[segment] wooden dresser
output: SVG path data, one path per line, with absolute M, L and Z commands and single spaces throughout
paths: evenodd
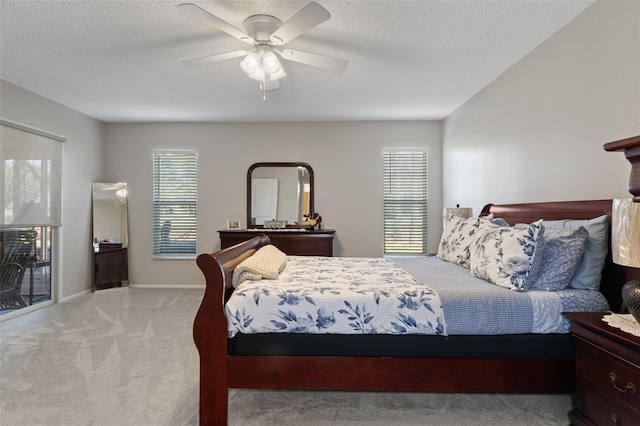
M 571 322 L 571 332 L 576 338 L 576 393 L 572 410 L 569 416 L 572 425 L 615 425 L 622 426 L 640 425 L 640 338 L 610 326 L 601 319 L 606 313 L 566 313 L 565 315 Z
M 222 230 L 218 231 L 221 239 L 221 250 L 248 240 L 260 234 L 264 234 L 268 236 L 273 244 L 286 254 L 291 255 L 318 256 L 325 256 L 329 257 L 333 256 L 333 240 L 336 230 L 328 229 L 308 231 L 304 230 L 286 231 L 279 231 L 260 229 L 242 230 Z

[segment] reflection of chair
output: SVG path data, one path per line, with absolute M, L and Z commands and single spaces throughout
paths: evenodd
M 27 306 L 21 295 L 21 288 L 27 265 L 35 250 L 36 232 L 31 230 L 5 230 L 0 233 L 0 309 L 15 309 Z

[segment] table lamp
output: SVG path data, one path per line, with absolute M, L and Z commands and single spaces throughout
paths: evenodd
M 612 224 L 612 252 L 613 262 L 620 265 L 636 268 L 640 268 L 640 202 L 635 202 L 631 199 L 613 199 Z M 625 284 L 622 289 L 622 297 L 627 309 L 640 324 L 640 279 L 633 279 Z
M 443 229 L 445 228 L 451 215 L 466 219 L 472 217 L 472 208 L 465 208 L 464 206 L 462 209 L 458 203 L 455 208 L 445 208 L 443 211 Z

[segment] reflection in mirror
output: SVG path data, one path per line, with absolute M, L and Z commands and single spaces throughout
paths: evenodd
M 96 290 L 114 287 L 121 287 L 124 282 L 128 282 L 128 229 L 127 208 L 128 196 L 126 183 L 93 183 L 93 247 L 94 255 L 92 289 Z
M 127 183 L 96 183 L 93 183 L 93 239 L 94 243 L 103 244 L 113 244 L 114 246 L 127 247 L 128 243 L 127 198 Z
M 286 220 L 289 227 L 301 226 L 305 216 L 313 212 L 313 171 L 310 165 L 303 163 L 256 163 L 249 168 L 247 182 L 247 221 L 248 227 L 263 227 L 265 220 Z

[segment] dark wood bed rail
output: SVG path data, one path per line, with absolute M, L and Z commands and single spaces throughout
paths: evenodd
M 194 321 L 193 332 L 194 341 L 200 355 L 200 425 L 227 425 L 227 390 L 228 384 L 227 351 L 227 322 L 224 310 L 224 304 L 228 298 L 231 291 L 232 275 L 233 270 L 241 261 L 250 256 L 260 247 L 269 243 L 269 238 L 263 234 L 246 242 L 212 254 L 200 254 L 196 261 L 206 280 L 206 287 L 203 299 Z M 208 405 L 203 410 L 203 404 Z M 218 403 L 224 407 L 217 407 Z
M 489 204 L 485 205 L 482 210 L 480 215 L 485 216 L 492 213 L 497 217 L 503 218 L 511 225 L 518 223 L 530 223 L 539 219 L 552 220 L 560 220 L 568 218 L 575 219 L 590 219 L 605 215 L 611 217 L 612 207 L 612 199 L 605 199 L 603 200 L 573 201 L 564 202 L 547 202 L 520 204 L 500 204 L 502 205 Z

